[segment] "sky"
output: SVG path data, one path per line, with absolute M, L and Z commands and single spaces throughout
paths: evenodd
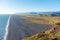
M 60 11 L 60 0 L 0 0 L 0 14 L 11 14 L 19 12 L 42 12 L 55 11 Z

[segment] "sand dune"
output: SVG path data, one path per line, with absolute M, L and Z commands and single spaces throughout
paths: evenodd
M 9 21 L 8 30 L 7 28 L 8 32 L 8 33 L 6 37 L 6 40 L 21 40 L 26 37 L 30 36 L 37 33 L 42 32 L 51 28 L 51 26 L 47 25 L 43 25 L 32 23 L 33 24 L 28 24 L 24 22 L 24 18 L 22 16 L 14 15 L 13 17 L 12 15 Z

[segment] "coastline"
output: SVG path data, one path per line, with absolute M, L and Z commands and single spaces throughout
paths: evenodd
M 42 25 L 31 23 L 33 24 L 28 24 L 24 22 L 24 18 L 22 16 L 16 15 L 12 15 L 14 16 L 10 16 L 7 23 L 6 28 L 6 34 L 5 32 L 4 40 L 23 40 L 21 39 L 32 35 L 37 33 L 38 32 L 42 32 L 40 31 L 46 30 L 47 26 L 48 26 L 49 30 L 51 27 L 50 26 L 46 25 Z M 37 26 L 38 26 L 38 27 L 37 28 Z M 50 28 L 49 29 L 49 27 L 50 27 Z
M 8 19 L 5 30 L 4 40 L 8 39 L 7 38 L 8 33 L 8 29 L 9 23 L 11 17 L 11 15 Z

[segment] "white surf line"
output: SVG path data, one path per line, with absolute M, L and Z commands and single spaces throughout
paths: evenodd
M 7 40 L 8 30 L 9 23 L 11 16 L 8 18 L 7 24 L 5 29 L 5 33 L 4 40 Z

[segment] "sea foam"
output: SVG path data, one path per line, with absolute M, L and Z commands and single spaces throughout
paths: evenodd
M 9 23 L 11 16 L 9 16 L 7 23 L 5 30 L 5 33 L 4 40 L 7 40 L 8 30 Z

